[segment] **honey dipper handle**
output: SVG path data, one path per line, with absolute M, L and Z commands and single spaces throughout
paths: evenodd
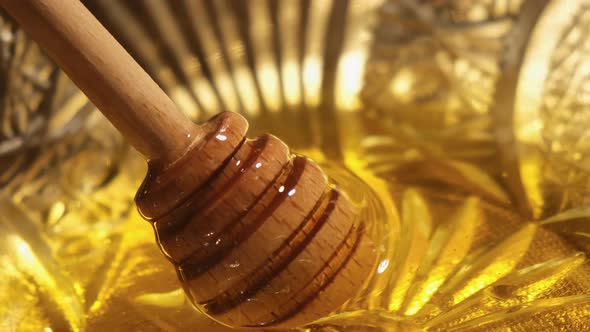
M 49 55 L 65 72 L 133 146 L 149 160 L 158 159 L 172 161 L 181 156 L 190 144 L 201 135 L 199 127 L 195 125 L 180 112 L 172 101 L 79 0 L 0 0 L 0 4 Z

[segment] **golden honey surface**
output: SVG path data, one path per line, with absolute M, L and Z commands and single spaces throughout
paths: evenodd
M 590 329 L 590 207 L 590 136 L 590 64 L 590 1 L 539 1 L 479 0 L 433 1 L 250 1 L 247 6 L 237 1 L 87 1 L 93 11 L 190 116 L 200 121 L 223 109 L 246 114 L 253 127 L 250 135 L 271 131 L 300 153 L 309 156 L 325 169 L 338 188 L 350 194 L 377 245 L 378 261 L 371 277 L 342 308 L 301 331 L 581 331 Z M 3 142 L 19 142 L 37 115 L 50 118 L 45 142 L 29 143 L 18 149 L 0 145 L 0 331 L 180 331 L 232 331 L 197 311 L 183 293 L 172 265 L 160 253 L 150 226 L 136 212 L 131 200 L 146 170 L 141 160 L 63 77 L 57 78 L 53 114 L 34 113 L 33 97 L 26 116 L 16 114 L 21 97 L 1 105 Z M 1 45 L 14 44 L 15 27 L 1 20 Z M 35 64 L 32 57 L 16 72 L 43 71 L 45 63 Z M 43 100 L 43 84 L 35 81 L 27 91 Z

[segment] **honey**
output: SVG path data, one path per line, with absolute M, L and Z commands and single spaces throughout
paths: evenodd
M 558 326 L 585 326 L 589 297 L 587 250 L 583 240 L 584 221 L 588 211 L 582 207 L 539 221 L 527 220 L 507 201 L 505 191 L 474 164 L 458 164 L 430 161 L 426 164 L 413 162 L 411 169 L 403 169 L 388 176 L 375 174 L 368 165 L 376 156 L 368 154 L 367 144 L 371 143 L 371 134 L 357 130 L 359 113 L 348 113 L 337 118 L 344 128 L 355 128 L 344 142 L 344 161 L 332 160 L 317 147 L 297 151 L 316 159 L 340 189 L 345 191 L 361 209 L 363 221 L 369 227 L 379 254 L 372 277 L 339 312 L 323 319 L 309 329 L 313 331 L 400 330 L 474 330 L 500 327 L 509 322 L 528 327 L 553 318 Z M 78 231 L 50 235 L 49 239 L 31 236 L 26 229 L 7 228 L 3 240 L 4 254 L 3 284 L 6 288 L 3 304 L 6 329 L 100 330 L 140 326 L 147 329 L 164 330 L 186 328 L 225 331 L 225 327 L 219 326 L 192 307 L 181 289 L 171 265 L 158 251 L 149 225 L 141 219 L 130 204 L 130 217 L 117 224 L 108 223 L 100 225 L 78 221 Z M 142 163 L 131 162 L 139 156 L 129 153 L 127 166 L 99 196 L 112 195 L 114 191 L 126 192 L 131 198 L 143 167 Z M 25 223 L 29 218 L 21 209 L 5 204 L 2 211 L 9 211 L 2 220 L 6 228 L 14 218 Z M 77 213 L 83 219 L 84 211 L 66 213 L 51 229 L 57 230 Z M 15 303 L 11 294 L 22 294 Z M 17 303 L 28 309 L 17 310 Z

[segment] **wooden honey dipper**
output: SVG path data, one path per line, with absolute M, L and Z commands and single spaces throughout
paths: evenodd
M 321 169 L 312 161 L 304 157 L 291 155 L 287 146 L 273 135 L 263 135 L 254 139 L 246 139 L 247 121 L 240 115 L 227 112 L 219 114 L 200 126 L 193 123 L 180 112 L 169 98 L 78 0 L 0 0 L 0 4 L 45 50 L 126 138 L 148 161 L 148 173 L 136 196 L 136 203 L 142 215 L 151 222 L 162 251 L 175 266 L 187 294 L 198 307 L 217 320 L 230 326 L 243 327 L 277 326 L 294 327 L 309 323 L 332 312 L 355 294 L 373 269 L 375 254 L 370 240 L 357 217 L 358 213 L 346 196 L 331 186 Z

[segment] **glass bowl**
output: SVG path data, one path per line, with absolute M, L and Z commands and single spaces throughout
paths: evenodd
M 305 331 L 409 331 L 584 330 L 590 328 L 590 267 L 586 258 L 590 245 L 590 178 L 589 97 L 590 1 L 546 0 L 250 0 L 117 1 L 89 0 L 83 1 L 188 116 L 200 123 L 223 109 L 243 114 L 251 122 L 250 136 L 269 131 L 286 141 L 295 151 L 315 158 L 359 206 L 376 242 L 379 256 L 372 275 L 356 296 L 335 313 L 301 329 Z M 231 331 L 206 317 L 186 300 L 170 263 L 160 254 L 149 225 L 140 219 L 131 201 L 145 171 L 145 165 L 84 97 L 3 15 L 0 26 L 2 59 L 0 94 L 4 99 L 0 151 L 0 227 L 2 328 L 9 330 L 178 330 Z

